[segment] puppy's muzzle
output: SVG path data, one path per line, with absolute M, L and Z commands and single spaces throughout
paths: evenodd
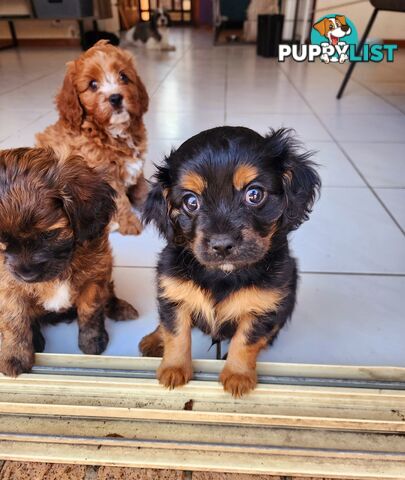
M 112 106 L 117 109 L 121 107 L 122 105 L 123 100 L 123 96 L 120 94 L 113 94 L 109 96 L 109 101 Z
M 32 283 L 38 280 L 41 276 L 43 272 L 43 265 L 36 264 L 34 265 L 22 265 L 16 266 L 12 268 L 14 275 L 19 279 L 25 281 L 23 282 Z
M 209 250 L 214 254 L 222 258 L 226 258 L 234 252 L 235 247 L 235 243 L 234 239 L 230 236 L 225 234 L 220 234 L 216 235 L 213 235 L 210 239 L 208 243 Z

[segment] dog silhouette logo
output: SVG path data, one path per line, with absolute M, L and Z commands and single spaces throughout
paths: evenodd
M 343 63 L 350 60 L 350 45 L 357 45 L 358 40 L 357 31 L 354 25 L 346 15 L 334 14 L 329 14 L 319 19 L 313 26 L 311 33 L 311 43 L 315 45 L 320 45 L 322 48 L 321 60 L 326 63 L 333 62 Z

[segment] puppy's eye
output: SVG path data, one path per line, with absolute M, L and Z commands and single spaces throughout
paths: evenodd
M 61 230 L 62 229 L 54 229 L 50 230 L 42 232 L 41 237 L 46 240 L 50 240 L 55 238 L 60 234 Z
M 266 195 L 265 194 L 264 189 L 258 186 L 251 186 L 246 190 L 245 195 L 245 202 L 249 205 L 257 206 L 261 204 L 264 200 Z
M 119 74 L 119 78 L 124 84 L 128 84 L 129 80 L 128 76 L 123 72 L 120 72 Z
M 188 194 L 183 197 L 183 205 L 186 211 L 191 212 L 196 212 L 199 208 L 200 206 L 199 201 L 196 195 L 192 194 Z
M 89 87 L 92 91 L 96 91 L 98 87 L 97 81 L 95 80 L 91 80 L 89 83 Z

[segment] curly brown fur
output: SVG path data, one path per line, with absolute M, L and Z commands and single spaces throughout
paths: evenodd
M 261 350 L 272 343 L 293 312 L 296 297 L 297 275 L 296 261 L 290 254 L 287 235 L 307 219 L 321 183 L 307 152 L 300 152 L 290 132 L 286 130 L 273 131 L 264 137 L 249 129 L 241 127 L 219 127 L 201 133 L 186 141 L 177 151 L 173 151 L 158 170 L 155 181 L 146 203 L 144 213 L 146 222 L 154 222 L 168 243 L 161 253 L 157 269 L 160 327 L 141 341 L 140 348 L 144 355 L 159 353 L 163 343 L 163 359 L 157 373 L 160 382 L 170 389 L 182 385 L 191 378 L 191 328 L 197 327 L 217 341 L 229 339 L 230 344 L 225 366 L 220 376 L 224 389 L 236 397 L 242 396 L 256 386 L 256 358 Z
M 105 349 L 108 339 L 104 324 L 104 311 L 111 303 L 116 304 L 111 283 L 112 257 L 108 239 L 108 226 L 115 209 L 114 199 L 115 193 L 111 186 L 79 157 L 57 158 L 54 151 L 49 148 L 21 149 L 0 151 L 0 333 L 1 337 L 0 360 L 0 372 L 12 376 L 29 371 L 33 364 L 35 350 L 44 350 L 44 340 L 40 330 L 40 323 L 55 323 L 59 318 L 72 319 L 77 314 L 79 329 L 79 345 L 84 353 L 99 354 Z
M 133 211 L 129 195 L 138 205 L 147 193 L 142 187 L 136 188 L 138 181 L 143 182 L 142 172 L 147 141 L 143 117 L 148 108 L 148 94 L 135 68 L 133 58 L 130 53 L 109 44 L 102 40 L 85 52 L 76 60 L 68 63 L 66 74 L 62 87 L 56 98 L 56 103 L 59 113 L 59 120 L 37 136 L 37 145 L 42 147 L 50 146 L 57 150 L 61 148 L 71 154 L 80 155 L 88 165 L 103 173 L 117 193 L 117 212 L 111 224 L 112 229 L 117 228 L 123 234 L 139 234 L 142 229 L 141 222 Z

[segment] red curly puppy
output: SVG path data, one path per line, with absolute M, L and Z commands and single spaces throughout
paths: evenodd
M 117 212 L 110 227 L 124 234 L 139 234 L 142 229 L 141 222 L 132 210 L 132 206 L 143 200 L 147 190 L 143 174 L 144 155 L 147 141 L 143 117 L 148 108 L 148 94 L 136 71 L 132 55 L 128 52 L 111 45 L 105 40 L 101 40 L 77 59 L 67 64 L 67 70 L 63 85 L 56 98 L 59 120 L 36 137 L 38 146 L 50 146 L 57 149 L 62 148 L 72 154 L 77 154 L 83 157 L 90 167 L 102 172 L 117 193 Z

